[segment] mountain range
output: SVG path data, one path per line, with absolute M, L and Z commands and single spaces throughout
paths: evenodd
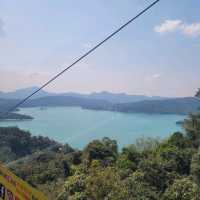
M 128 113 L 137 113 L 160 114 L 186 114 L 193 113 L 197 112 L 200 107 L 200 101 L 192 97 L 178 98 L 158 100 L 146 100 L 137 102 L 127 103 L 113 103 L 103 100 L 83 98 L 78 97 L 66 96 L 48 96 L 50 97 L 45 97 L 31 100 L 23 104 L 22 107 L 44 107 L 67 106 L 79 106 L 84 109 L 101 110 L 108 111 L 112 111 Z
M 137 102 L 145 100 L 156 100 L 167 99 L 164 97 L 154 96 L 136 95 L 129 95 L 125 93 L 113 93 L 105 91 L 101 92 L 96 92 L 88 94 L 83 94 L 71 92 L 63 93 L 54 93 L 48 92 L 44 90 L 40 90 L 39 92 L 32 97 L 32 99 L 34 99 L 52 96 L 66 96 L 91 99 L 103 100 L 108 101 L 112 103 L 128 103 Z M 5 99 L 22 99 L 26 97 L 37 90 L 38 90 L 38 87 L 30 87 L 28 88 L 21 89 L 11 92 L 0 92 L 0 98 Z
M 115 94 L 107 92 L 95 93 L 88 94 L 70 93 L 60 93 L 62 94 L 51 93 L 41 90 L 34 98 L 30 99 L 20 107 L 45 107 L 68 106 L 78 106 L 84 109 L 100 110 L 121 112 L 128 113 L 137 113 L 160 114 L 183 114 L 194 113 L 198 111 L 200 107 L 200 101 L 193 97 L 175 98 L 153 97 L 133 95 L 128 95 L 123 93 L 119 94 Z M 4 111 L 11 107 L 15 105 L 23 98 L 29 95 L 38 88 L 33 87 L 6 93 L 0 92 L 0 112 Z

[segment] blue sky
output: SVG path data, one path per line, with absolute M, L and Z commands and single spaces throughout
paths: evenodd
M 169 96 L 188 96 L 193 95 L 195 91 L 200 85 L 200 61 L 199 57 L 200 47 L 200 1 L 194 0 L 162 0 L 155 7 L 90 56 L 48 87 L 47 90 L 56 92 L 71 91 L 86 93 L 96 91 L 125 92 L 131 94 L 139 94 Z M 153 1 L 147 0 L 61 0 L 57 1 L 53 0 L 0 0 L 0 90 L 5 91 L 42 84 L 53 75 L 61 70 L 86 51 L 122 24 L 135 15 L 142 9 Z

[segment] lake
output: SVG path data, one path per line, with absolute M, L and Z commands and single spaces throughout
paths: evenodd
M 0 126 L 17 126 L 22 129 L 30 131 L 33 135 L 39 135 L 46 136 L 62 143 L 69 143 L 73 147 L 81 149 L 93 139 L 100 139 L 105 136 L 117 140 L 120 148 L 124 146 L 135 142 L 136 139 L 143 136 L 164 138 L 176 131 L 181 131 L 181 127 L 175 123 L 186 118 L 184 115 L 166 115 L 152 114 L 154 115 L 146 114 L 127 114 L 115 112 L 86 110 L 76 107 L 50 107 L 46 109 L 34 108 L 23 108 L 18 112 L 21 113 L 33 116 L 35 120 L 29 121 L 20 121 L 0 122 Z

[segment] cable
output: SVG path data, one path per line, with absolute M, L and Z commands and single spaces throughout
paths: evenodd
M 4 113 L 3 112 L 2 116 L 6 115 L 11 112 L 13 111 L 29 99 L 34 95 L 44 88 L 60 76 L 71 68 L 85 58 L 90 54 L 95 51 L 95 50 L 101 46 L 106 42 L 117 34 L 123 29 L 133 22 L 134 21 L 151 8 L 159 2 L 161 0 L 156 0 L 146 8 L 143 10 L 141 12 L 131 19 L 130 20 L 115 31 L 112 33 L 110 35 L 100 42 L 95 46 L 89 50 L 89 51 L 84 54 L 79 58 L 72 63 L 72 64 L 67 67 L 62 71 L 56 75 L 44 84 L 34 92 L 22 100 L 14 106 L 9 109 Z

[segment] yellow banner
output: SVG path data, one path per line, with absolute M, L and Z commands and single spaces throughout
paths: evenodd
M 39 191 L 33 188 L 28 184 L 24 181 L 15 175 L 9 170 L 4 166 L 1 163 L 0 165 L 0 200 L 47 200 L 47 198 Z

